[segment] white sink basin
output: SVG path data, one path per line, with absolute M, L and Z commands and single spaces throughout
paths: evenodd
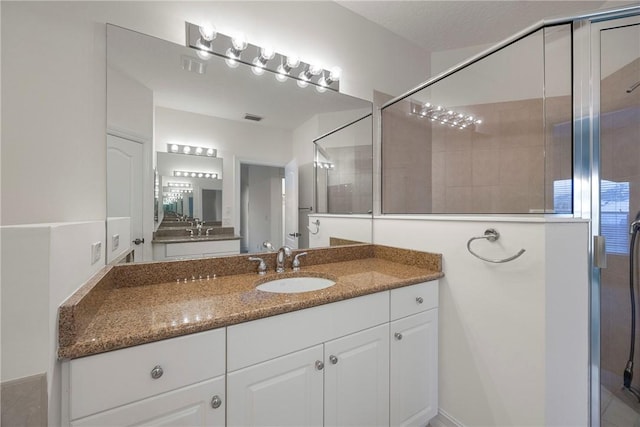
M 279 293 L 299 293 L 319 290 L 327 288 L 335 285 L 335 281 L 329 279 L 314 277 L 292 277 L 288 278 L 285 278 L 273 280 L 258 285 L 256 289 L 266 292 Z

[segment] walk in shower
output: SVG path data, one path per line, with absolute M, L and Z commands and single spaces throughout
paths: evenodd
M 533 26 L 494 47 L 433 78 L 417 88 L 385 104 L 381 110 L 381 214 L 467 214 L 552 215 L 589 221 L 594 243 L 589 249 L 592 265 L 590 289 L 591 309 L 591 406 L 590 421 L 592 426 L 640 426 L 640 325 L 631 326 L 640 321 L 640 251 L 635 251 L 635 270 L 630 272 L 631 238 L 637 238 L 635 248 L 640 248 L 640 220 L 633 235 L 629 224 L 640 216 L 640 5 L 579 16 L 547 20 Z M 633 364 L 638 366 L 637 376 L 631 377 Z M 604 254 L 597 250 L 604 241 Z

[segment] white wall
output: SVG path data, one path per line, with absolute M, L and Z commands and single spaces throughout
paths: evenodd
M 3 257 L 1 274 L 2 288 L 2 370 L 1 375 L 3 381 L 20 378 L 39 373 L 47 373 L 50 425 L 58 424 L 60 409 L 60 365 L 57 360 L 57 310 L 60 304 L 103 266 L 105 245 L 104 236 L 105 225 L 103 221 L 49 224 L 40 224 L 32 226 L 12 226 L 0 228 L 0 236 Z M 102 242 L 102 256 L 98 262 L 91 263 L 91 245 L 96 242 Z
M 540 219 L 518 219 L 514 221 L 485 217 L 424 220 L 375 217 L 374 222 L 374 243 L 442 253 L 445 277 L 440 280 L 439 393 L 441 412 L 464 426 L 499 426 L 582 425 L 588 414 L 588 397 L 586 384 L 588 376 L 588 296 L 586 239 L 588 231 L 586 223 L 549 224 Z M 521 247 L 527 249 L 521 258 L 505 264 L 492 264 L 479 260 L 467 252 L 466 244 L 469 238 L 482 235 L 490 226 L 502 233 L 498 242 L 475 241 L 472 248 L 486 257 L 497 258 L 516 253 Z M 569 392 L 574 393 L 570 399 L 560 396 Z M 561 399 L 550 407 L 554 399 Z

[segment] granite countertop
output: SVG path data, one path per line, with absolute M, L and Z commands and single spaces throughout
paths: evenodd
M 302 261 L 304 266 L 299 273 L 288 272 L 279 274 L 274 273 L 275 253 L 262 254 L 270 269 L 266 276 L 255 274 L 256 265 L 247 261 L 248 255 L 195 260 L 109 266 L 69 298 L 60 308 L 58 358 L 71 359 L 206 330 L 222 327 L 377 292 L 437 279 L 443 276 L 440 255 L 373 245 L 353 245 L 336 248 L 312 249 Z M 256 285 L 272 279 L 295 276 L 310 276 L 330 278 L 336 282 L 334 286 L 316 291 L 293 294 L 270 293 L 257 290 Z
M 229 235 L 220 234 L 216 235 L 202 236 L 195 235 L 192 237 L 188 235 L 180 236 L 165 236 L 155 237 L 152 241 L 152 243 L 171 243 L 194 242 L 212 241 L 235 240 L 239 240 L 242 236 L 233 235 Z

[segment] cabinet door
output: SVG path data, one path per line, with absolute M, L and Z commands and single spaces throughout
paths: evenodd
M 224 376 L 162 394 L 156 396 L 77 420 L 70 423 L 72 427 L 105 426 L 142 426 L 173 427 L 196 426 L 208 426 L 223 427 L 225 423 L 225 383 Z
M 438 406 L 437 385 L 438 353 L 437 346 L 438 312 L 436 308 L 428 311 L 391 322 L 390 381 L 390 416 L 391 426 L 425 426 L 437 414 Z
M 325 343 L 325 426 L 388 426 L 389 420 L 389 323 Z
M 227 377 L 227 391 L 228 395 L 227 416 L 227 426 L 323 426 L 323 420 L 323 348 L 321 344 L 313 347 L 283 356 L 229 373 Z

